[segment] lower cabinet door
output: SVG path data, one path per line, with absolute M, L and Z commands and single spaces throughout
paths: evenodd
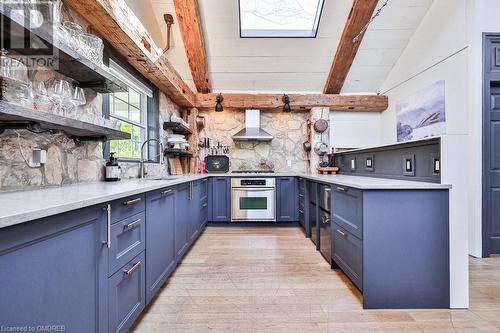
M 148 304 L 150 301 L 175 268 L 174 229 L 175 193 L 173 188 L 169 188 L 147 193 L 146 198 L 146 216 L 147 220 L 146 231 L 146 298 Z
M 176 190 L 175 199 L 175 225 L 174 229 L 175 233 L 175 245 L 176 261 L 180 260 L 186 252 L 188 248 L 188 234 L 190 214 L 189 215 L 190 199 L 190 188 L 189 184 L 184 184 L 177 186 Z
M 333 260 L 361 291 L 363 288 L 362 281 L 363 277 L 362 264 L 362 241 L 351 233 L 336 224 L 332 224 L 333 242 Z
M 108 279 L 108 294 L 109 310 L 108 314 L 109 322 L 109 333 L 120 332 L 127 332 L 137 318 L 145 307 L 145 255 L 143 251 L 142 253 L 132 260 L 116 273 Z
M 30 331 L 42 331 L 46 325 L 54 330 L 79 333 L 107 332 L 107 304 L 106 300 L 107 274 L 107 250 L 103 243 L 106 232 L 106 219 L 101 207 L 91 207 L 2 229 L 0 233 L 0 326 L 25 328 Z

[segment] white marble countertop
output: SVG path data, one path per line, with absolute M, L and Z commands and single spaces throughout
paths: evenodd
M 448 189 L 452 187 L 448 185 L 431 183 L 365 177 L 344 175 L 312 175 L 301 173 L 270 173 L 266 174 L 216 174 L 171 177 L 175 179 L 144 179 L 126 180 L 114 183 L 99 182 L 79 184 L 50 188 L 0 193 L 0 228 L 6 227 L 37 219 L 62 213 L 73 210 L 98 204 L 129 196 L 208 177 L 257 177 L 296 176 L 317 181 L 368 190 L 405 190 Z

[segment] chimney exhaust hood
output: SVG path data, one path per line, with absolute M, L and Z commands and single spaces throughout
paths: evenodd
M 245 128 L 233 136 L 233 140 L 238 141 L 270 141 L 274 138 L 272 135 L 265 131 L 260 127 L 260 110 L 252 109 L 246 109 L 245 112 Z

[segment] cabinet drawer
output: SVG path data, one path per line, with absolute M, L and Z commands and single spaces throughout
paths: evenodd
M 109 311 L 108 315 L 109 323 L 109 332 L 127 332 L 133 323 L 137 318 L 145 307 L 145 255 L 143 251 L 142 253 L 126 264 L 121 269 L 108 279 L 108 295 Z
M 139 213 L 145 210 L 145 193 L 136 195 L 113 201 L 111 204 L 111 209 L 112 223 L 115 223 L 131 216 Z
M 352 281 L 361 291 L 362 289 L 362 241 L 344 228 L 334 223 L 332 232 L 333 234 L 333 259 L 335 262 Z
M 339 225 L 362 240 L 363 237 L 362 230 L 362 221 L 363 217 L 362 208 L 363 207 L 362 200 L 362 191 L 360 190 L 338 185 L 332 185 L 333 198 L 332 199 L 332 216 L 333 222 Z
M 112 225 L 111 230 L 111 247 L 108 252 L 109 259 L 108 262 L 108 273 L 111 275 L 128 262 L 135 257 L 145 249 L 145 235 L 146 231 L 145 220 L 145 211 L 125 219 Z

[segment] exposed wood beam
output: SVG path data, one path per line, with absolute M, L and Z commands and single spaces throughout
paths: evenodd
M 203 93 L 209 93 L 211 90 L 211 86 L 209 81 L 207 60 L 203 34 L 199 13 L 198 0 L 174 0 L 175 10 L 187 57 L 193 79 L 198 92 Z
M 343 86 L 353 62 L 364 35 L 364 31 L 354 44 L 353 40 L 367 24 L 372 16 L 379 0 L 354 0 L 353 4 L 334 58 L 324 89 L 324 94 L 339 94 Z
M 121 56 L 169 97 L 179 106 L 190 107 L 194 106 L 195 100 L 195 94 L 183 80 L 163 54 L 162 49 L 157 47 L 140 21 L 126 4 L 124 0 L 65 0 L 63 1 L 89 22 L 93 29 L 103 37 Z M 142 43 L 144 37 L 150 45 L 150 50 Z
M 290 94 L 290 104 L 293 111 L 308 110 L 314 107 L 329 107 L 332 111 L 369 112 L 381 112 L 387 109 L 388 105 L 388 100 L 387 96 L 378 95 L 343 95 L 321 94 Z M 266 110 L 281 110 L 283 107 L 282 94 L 254 94 L 232 93 L 223 93 L 224 100 L 222 104 L 225 109 L 239 109 L 254 108 Z M 211 109 L 215 108 L 217 94 L 213 93 L 209 94 L 197 94 L 196 99 L 196 107 L 199 109 Z

